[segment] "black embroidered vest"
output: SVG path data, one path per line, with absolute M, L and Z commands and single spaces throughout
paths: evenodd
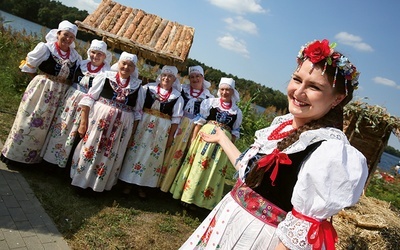
M 100 96 L 107 99 L 115 101 L 117 94 L 112 87 L 108 78 L 106 78 L 103 88 L 102 92 L 101 92 Z M 136 104 L 137 99 L 139 90 L 140 87 L 139 87 L 130 94 L 126 96 L 125 95 L 125 100 L 124 104 L 129 106 L 134 107 Z
M 160 103 L 160 112 L 172 116 L 173 112 L 174 105 L 175 105 L 178 99 L 177 97 L 176 99 L 166 102 Z M 147 89 L 146 96 L 144 104 L 144 108 L 152 109 L 151 108 L 156 99 L 156 96 L 149 90 L 151 89 Z
M 54 59 L 52 54 L 50 52 L 50 54 L 49 58 L 41 63 L 38 68 L 45 73 L 49 75 L 58 76 L 59 73 L 61 68 L 61 65 L 57 63 Z M 71 80 L 73 77 L 76 65 L 76 61 L 71 65 L 69 74 L 67 78 L 67 79 Z
M 202 99 L 199 98 L 195 101 L 194 106 L 194 110 L 193 115 L 197 115 L 200 111 L 200 106 L 202 101 L 209 98 L 207 95 L 206 98 Z M 183 89 L 181 92 L 181 96 L 183 97 L 184 101 L 184 108 L 190 99 L 190 97 L 188 97 L 184 91 Z
M 211 121 L 216 121 L 229 127 L 232 129 L 235 122 L 237 118 L 237 114 L 231 114 L 227 111 L 224 111 L 218 108 L 211 107 L 210 112 L 209 116 L 205 119 L 208 121 L 213 120 Z

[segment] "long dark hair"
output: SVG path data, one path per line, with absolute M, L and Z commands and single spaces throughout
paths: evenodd
M 344 77 L 339 73 L 336 76 L 336 81 L 334 89 L 335 93 L 340 94 L 346 94 L 346 87 L 347 89 L 347 95 L 339 104 L 318 120 L 314 120 L 310 122 L 305 124 L 283 139 L 277 144 L 277 148 L 282 151 L 286 148 L 291 145 L 298 140 L 300 135 L 304 132 L 309 130 L 313 130 L 326 127 L 332 127 L 337 128 L 341 130 L 343 129 L 343 108 L 346 104 L 352 100 L 353 96 L 354 88 L 350 82 L 346 82 Z M 255 162 L 251 169 L 246 178 L 246 183 L 249 187 L 254 188 L 260 185 L 264 177 L 265 169 L 259 169 L 255 166 L 259 163 Z M 324 60 L 314 64 L 314 68 L 318 68 L 322 69 L 326 66 L 325 73 L 328 77 L 328 81 L 332 84 L 334 80 L 336 68 L 330 65 L 325 65 L 325 60 Z M 302 61 L 298 61 L 298 66 L 301 67 Z

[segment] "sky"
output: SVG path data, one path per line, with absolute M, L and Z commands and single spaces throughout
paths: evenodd
M 396 76 L 400 71 L 400 49 L 395 48 L 400 44 L 400 1 L 348 0 L 323 1 L 317 0 L 300 1 L 292 0 L 197 0 L 193 1 L 183 0 L 114 0 L 123 5 L 143 10 L 148 13 L 195 28 L 194 40 L 188 57 L 206 65 L 241 78 L 256 82 L 286 94 L 286 86 L 296 65 L 296 57 L 300 47 L 310 41 L 326 39 L 337 44 L 336 49 L 348 57 L 361 73 L 359 80 L 359 88 L 354 94 L 353 100 L 361 100 L 371 105 L 377 105 L 386 109 L 389 114 L 400 118 L 400 81 Z M 65 5 L 92 13 L 102 0 L 57 0 Z M 400 151 L 400 141 L 392 134 L 388 144 Z

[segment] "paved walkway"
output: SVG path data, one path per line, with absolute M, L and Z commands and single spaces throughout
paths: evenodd
M 41 249 L 50 250 L 69 250 L 70 248 L 65 241 L 52 220 L 48 215 L 36 197 L 23 176 L 17 171 L 8 169 L 6 165 L 0 161 L 0 250 L 19 250 L 28 249 L 37 250 Z M 0 150 L 3 144 L 0 141 Z

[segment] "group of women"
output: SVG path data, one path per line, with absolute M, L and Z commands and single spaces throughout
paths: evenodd
M 175 199 L 181 199 L 186 204 L 194 204 L 201 207 L 212 209 L 222 197 L 223 185 L 228 159 L 218 145 L 211 143 L 204 143 L 198 135 L 199 131 L 214 133 L 216 127 L 220 127 L 233 139 L 238 138 L 242 115 L 236 103 L 240 99 L 232 78 L 221 78 L 217 98 L 210 93 L 210 83 L 204 79 L 204 72 L 202 66 L 193 66 L 188 69 L 189 84 L 180 84 L 177 67 L 168 65 L 162 67 L 161 71 L 155 82 L 142 85 L 139 79 L 136 55 L 126 52 L 122 52 L 117 62 L 110 66 L 112 58 L 105 42 L 94 39 L 87 52 L 87 59 L 83 60 L 73 47 L 78 27 L 67 21 L 62 21 L 57 29 L 51 30 L 46 37 L 46 43 L 41 42 L 27 56 L 21 67 L 22 72 L 27 72 L 34 75 L 23 96 L 15 121 L 3 148 L 1 157 L 4 162 L 11 164 L 32 164 L 44 161 L 63 168 L 70 168 L 71 184 L 82 189 L 91 189 L 97 192 L 112 189 L 120 180 L 124 185 L 124 194 L 130 194 L 132 187 L 136 187 L 139 197 L 146 198 L 145 187 L 158 188 L 165 192 L 172 192 Z M 35 75 L 39 68 L 41 74 Z
M 242 119 L 242 113 L 235 103 L 240 99 L 232 78 L 221 78 L 218 88 L 218 98 L 209 93 L 210 83 L 205 80 L 203 69 L 199 66 L 189 67 L 190 84 L 181 85 L 178 79 L 178 70 L 173 66 L 164 66 L 155 82 L 142 86 L 138 76 L 136 55 L 123 52 L 117 63 L 109 68 L 110 58 L 105 42 L 94 40 L 88 51 L 88 59 L 83 61 L 74 48 L 77 27 L 64 20 L 56 30 L 49 31 L 45 43 L 39 43 L 21 66 L 21 71 L 34 74 L 38 68 L 42 73 L 34 77 L 26 89 L 12 128 L 2 151 L 1 160 L 10 163 L 39 163 L 42 158 L 61 167 L 71 164 L 72 185 L 97 191 L 109 190 L 121 179 L 125 184 L 124 192 L 128 194 L 134 184 L 140 197 L 147 195 L 141 187 L 156 187 L 187 204 L 192 204 L 213 210 L 180 249 L 334 249 L 337 236 L 335 229 L 327 219 L 346 207 L 354 205 L 362 193 L 368 173 L 366 158 L 350 144 L 342 130 L 343 108 L 351 99 L 358 84 L 359 72 L 346 56 L 335 50 L 336 44 L 325 39 L 313 41 L 302 47 L 297 57 L 297 66 L 287 87 L 289 113 L 275 118 L 270 127 L 256 131 L 255 141 L 243 154 L 234 146 Z M 223 186 L 228 160 L 234 165 L 238 172 L 238 179 L 232 190 L 222 199 Z

